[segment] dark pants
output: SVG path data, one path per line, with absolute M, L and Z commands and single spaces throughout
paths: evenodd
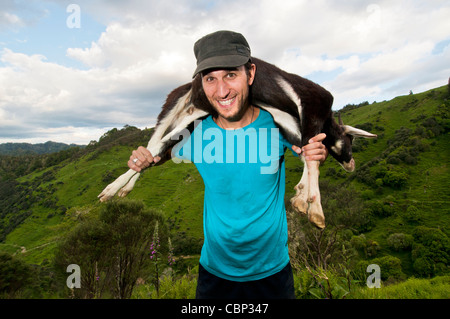
M 199 273 L 196 294 L 196 299 L 295 299 L 294 284 L 293 275 L 290 262 L 281 271 L 271 276 L 259 280 L 244 282 L 239 282 L 231 281 L 215 276 L 204 269 L 200 263 L 199 268 Z

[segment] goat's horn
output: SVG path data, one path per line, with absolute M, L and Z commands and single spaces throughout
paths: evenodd
M 342 120 L 341 117 L 341 113 L 340 112 L 338 113 L 339 125 L 343 126 L 344 125 Z

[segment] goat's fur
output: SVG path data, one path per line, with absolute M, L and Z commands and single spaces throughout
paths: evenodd
M 307 144 L 309 139 L 322 132 L 327 136 L 323 143 L 334 158 L 348 171 L 354 170 L 354 163 L 351 150 L 351 143 L 354 135 L 373 139 L 376 135 L 338 123 L 334 119 L 332 110 L 333 96 L 326 90 L 317 84 L 297 75 L 285 72 L 273 65 L 256 58 L 252 58 L 252 62 L 256 65 L 256 75 L 250 90 L 251 103 L 269 112 L 273 117 L 275 123 L 285 138 L 293 145 L 301 147 Z M 180 136 L 180 132 L 187 128 L 191 133 L 194 128 L 194 121 L 206 118 L 210 113 L 214 116 L 216 112 L 209 103 L 202 88 L 201 76 L 197 75 L 192 82 L 179 87 L 170 93 L 158 117 L 157 124 L 147 147 L 153 156 L 161 156 L 160 164 L 170 159 L 172 147 L 179 142 L 174 136 Z M 296 194 L 291 200 L 291 204 L 296 211 L 307 214 L 310 221 L 319 228 L 325 228 L 325 219 L 322 211 L 318 181 L 319 177 L 319 161 L 306 161 L 302 158 L 305 163 L 302 178 L 295 188 Z M 110 199 L 118 192 L 121 197 L 126 196 L 132 189 L 140 174 L 130 169 L 106 187 L 98 197 L 103 201 Z

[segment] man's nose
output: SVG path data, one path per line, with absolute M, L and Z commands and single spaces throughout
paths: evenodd
M 218 82 L 217 93 L 219 97 L 220 98 L 222 99 L 227 97 L 229 95 L 230 91 L 230 89 L 228 85 L 224 80 Z

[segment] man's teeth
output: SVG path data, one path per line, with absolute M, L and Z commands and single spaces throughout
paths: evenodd
M 227 106 L 231 104 L 235 99 L 236 98 L 231 98 L 233 99 L 229 99 L 224 101 L 217 101 L 223 106 Z

